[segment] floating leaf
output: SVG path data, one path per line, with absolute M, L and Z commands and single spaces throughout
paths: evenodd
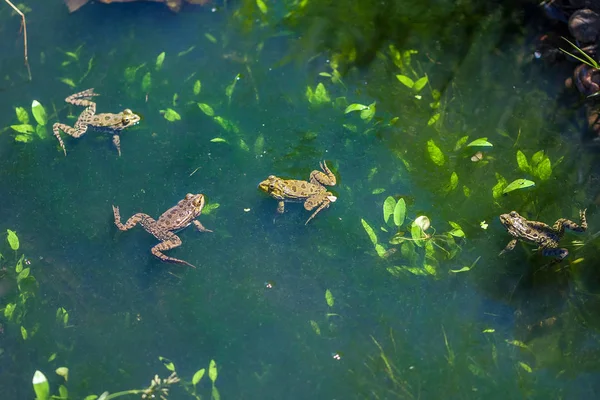
M 157 72 L 158 71 L 162 68 L 163 63 L 165 59 L 166 54 L 164 51 L 157 56 L 155 68 Z
M 18 125 L 11 125 L 11 128 L 17 132 L 25 134 L 30 134 L 35 132 L 34 128 L 32 125 L 26 124 L 22 124 Z
M 19 240 L 17 234 L 16 236 L 16 232 L 9 229 L 7 229 L 7 239 L 10 246 L 12 250 L 17 251 L 19 248 Z
M 394 224 L 398 227 L 402 226 L 403 222 L 404 223 L 406 211 L 406 204 L 404 199 L 400 198 L 396 204 L 395 206 L 393 215 L 394 219 Z
M 143 92 L 148 92 L 150 89 L 152 82 L 151 73 L 149 72 L 147 72 L 143 77 L 142 79 L 141 88 Z
M 267 5 L 265 4 L 263 0 L 256 0 L 256 3 L 260 11 L 264 14 L 266 14 L 268 11 Z
M 170 108 L 168 108 L 164 111 L 163 115 L 165 119 L 171 122 L 181 120 L 181 116 L 174 110 Z
M 210 140 L 210 141 L 214 143 L 227 143 L 227 141 L 223 138 L 217 137 Z
M 203 103 L 198 103 L 199 108 L 207 115 L 210 116 L 214 116 L 214 111 L 212 107 L 207 104 Z
M 34 390 L 36 394 L 36 400 L 46 400 L 50 399 L 50 390 L 48 381 L 44 374 L 40 370 L 36 370 L 33 377 L 32 381 Z
M 192 383 L 194 386 L 198 384 L 204 375 L 205 374 L 205 370 L 204 368 L 199 370 L 193 375 L 192 382 Z
M 425 86 L 428 82 L 428 78 L 429 77 L 425 76 L 416 81 L 414 84 L 413 88 L 416 92 L 420 92 Z
M 69 371 L 70 370 L 66 367 L 60 367 L 55 370 L 56 374 L 64 378 L 66 382 L 67 380 L 68 382 Z
M 201 92 L 201 84 L 200 80 L 196 80 L 193 87 L 193 92 L 196 96 L 197 95 Z
M 356 103 L 352 104 L 351 104 L 346 107 L 345 112 L 346 114 L 350 112 L 357 111 L 361 111 L 367 108 L 368 108 L 368 106 Z
M 161 356 L 158 356 L 159 359 L 169 371 L 175 372 L 175 367 L 172 361 L 168 359 Z
M 361 222 L 363 226 L 373 245 L 376 245 L 378 240 L 377 241 L 377 237 L 372 227 L 363 219 L 361 219 Z
M 325 296 L 327 304 L 329 307 L 333 307 L 334 305 L 334 298 L 330 290 L 328 288 L 325 293 Z
M 517 162 L 518 166 L 520 170 L 526 173 L 530 173 L 532 172 L 531 167 L 528 162 L 527 158 L 524 153 L 520 150 L 518 150 L 516 154 Z
M 415 83 L 412 79 L 404 75 L 399 75 L 396 75 L 397 79 L 408 88 L 413 88 L 415 84 Z
M 468 144 L 467 143 L 467 147 L 481 146 L 486 147 L 493 147 L 493 144 L 487 141 L 487 138 L 483 137 L 485 138 L 482 138 L 476 139 Z
M 396 201 L 392 196 L 388 196 L 384 201 L 383 206 L 383 216 L 385 223 L 388 223 L 389 218 L 394 214 L 394 210 L 396 205 Z
M 321 333 L 320 328 L 317 322 L 313 320 L 311 320 L 310 323 L 313 330 L 317 335 L 320 335 Z
M 73 88 L 76 86 L 76 85 L 72 79 L 68 78 L 60 78 L 60 81 L 64 83 Z
M 552 172 L 552 168 L 550 159 L 546 157 L 537 167 L 536 171 L 536 175 L 542 180 L 548 180 L 551 176 Z
M 444 155 L 441 150 L 435 143 L 431 138 L 427 143 L 427 150 L 429 155 L 431 159 L 435 164 L 439 166 L 443 166 L 445 163 L 445 159 Z
M 503 189 L 502 193 L 505 194 L 515 190 L 522 189 L 536 185 L 535 184 L 535 182 L 525 179 L 517 179 L 509 184 Z
M 17 118 L 22 124 L 29 124 L 29 115 L 26 109 L 22 107 L 16 107 L 15 110 Z
M 217 366 L 214 360 L 211 359 L 210 363 L 209 364 L 209 370 L 208 374 L 210 379 L 213 383 L 214 384 L 218 376 Z

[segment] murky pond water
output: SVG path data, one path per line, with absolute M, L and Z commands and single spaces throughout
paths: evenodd
M 170 398 L 216 397 L 241 399 L 454 398 L 592 398 L 598 389 L 598 282 L 595 258 L 597 224 L 591 175 L 594 154 L 582 146 L 574 103 L 564 101 L 561 70 L 532 62 L 532 40 L 537 28 L 528 11 L 498 9 L 480 17 L 440 25 L 441 13 L 461 13 L 459 6 L 431 10 L 420 21 L 401 20 L 407 36 L 402 41 L 386 39 L 386 32 L 402 29 L 359 20 L 360 32 L 347 25 L 352 9 L 322 9 L 316 18 L 302 6 L 251 2 L 187 8 L 175 15 L 159 4 L 89 4 L 70 16 L 62 3 L 27 1 L 31 83 L 23 66 L 19 20 L 4 3 L 0 9 L 1 54 L 0 137 L 0 229 L 17 231 L 19 250 L 2 241 L 0 375 L 3 398 L 25 399 L 33 396 L 31 381 L 36 369 L 47 375 L 53 395 L 65 383 L 71 398 L 147 387 L 155 373 L 165 378 L 171 373 L 158 358 L 171 360 L 184 385 L 172 385 Z M 192 226 L 178 233 L 183 245 L 164 253 L 194 263 L 197 269 L 159 262 L 149 251 L 157 241 L 140 227 L 122 233 L 115 227 L 111 205 L 119 205 L 123 220 L 140 211 L 156 218 L 188 193 L 204 193 L 208 204 L 199 220 L 214 233 L 199 233 Z M 571 252 L 564 262 L 554 266 L 532 246 L 518 244 L 512 252 L 497 256 L 511 239 L 497 217 L 514 209 L 531 220 L 551 224 L 563 217 L 579 223 L 579 210 L 587 208 L 589 230 L 582 234 L 566 233 L 560 244 Z M 338 199 L 305 226 L 309 213 L 299 203 L 286 203 L 285 214 L 277 215 L 277 201 L 258 191 L 258 183 L 270 175 L 306 180 L 324 159 L 338 180 L 329 190 Z M 78 139 L 62 134 L 68 154 L 65 158 L 50 128 L 58 121 L 72 126 L 84 108 L 64 103 L 66 96 L 94 87 L 98 112 L 118 112 L 128 107 L 142 117 L 140 124 L 121 132 L 121 158 L 112 146 L 110 135 L 89 131 Z M 40 125 L 30 110 L 35 99 L 44 107 L 48 122 Z M 34 280 L 13 272 L 20 255 Z M 536 185 L 509 192 L 508 185 L 519 178 Z M 210 360 L 216 363 L 217 378 L 213 385 L 208 374 Z M 194 388 L 191 377 L 203 367 L 207 373 Z M 69 367 L 69 382 L 53 372 L 60 367 Z M 431 225 L 423 234 L 420 225 L 426 215 Z M 368 11 L 354 10 L 368 21 Z M 28 111 L 19 120 L 17 107 Z

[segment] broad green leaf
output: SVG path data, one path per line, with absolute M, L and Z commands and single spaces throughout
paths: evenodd
M 47 130 L 45 125 L 37 125 L 35 131 L 36 134 L 40 139 L 44 139 L 48 137 Z
M 201 84 L 200 80 L 196 80 L 193 87 L 193 92 L 196 96 L 197 95 L 201 92 Z
M 523 362 L 519 362 L 519 366 L 526 371 L 526 372 L 531 373 L 533 372 L 531 367 L 527 364 Z
M 504 188 L 506 187 L 507 183 L 506 179 L 499 174 L 497 172 L 496 175 L 497 182 L 492 189 L 492 194 L 494 199 L 501 197 L 503 193 Z
M 143 77 L 142 79 L 141 88 L 143 92 L 147 92 L 150 90 L 152 82 L 151 73 L 149 72 L 147 72 Z
M 525 179 L 520 178 L 514 181 L 509 184 L 503 189 L 502 193 L 505 194 L 515 190 L 522 189 L 533 186 L 535 186 L 535 182 Z
M 427 76 L 423 76 L 423 77 L 417 80 L 414 84 L 413 88 L 416 92 L 420 92 L 425 86 L 428 82 L 428 78 Z
M 210 141 L 214 143 L 227 143 L 227 141 L 223 138 L 217 137 L 210 140 Z
M 24 255 L 21 255 L 21 256 L 17 262 L 15 269 L 15 271 L 18 275 L 23 269 L 23 267 Z
M 386 253 L 386 249 L 381 244 L 377 243 L 374 247 L 376 252 L 379 257 L 384 258 L 384 257 Z
M 28 336 L 28 333 L 25 327 L 23 326 L 20 327 L 21 333 L 23 340 L 27 340 Z
M 403 222 L 404 223 L 406 211 L 406 204 L 404 199 L 400 198 L 397 202 L 394 208 L 394 212 L 393 214 L 394 220 L 394 224 L 398 227 L 402 226 Z
M 397 79 L 408 88 L 413 88 L 415 84 L 415 82 L 410 78 L 404 75 L 398 74 L 400 75 L 396 75 Z
M 22 124 L 18 125 L 11 125 L 11 128 L 17 132 L 25 134 L 30 134 L 35 132 L 34 128 L 32 125 L 26 124 Z
M 455 151 L 459 150 L 467 141 L 468 140 L 468 136 L 463 136 L 457 141 L 455 145 L 454 150 Z
M 23 124 L 29 124 L 29 115 L 26 109 L 22 107 L 16 107 L 15 112 L 16 110 L 17 119 Z
M 217 366 L 214 360 L 211 359 L 210 363 L 209 364 L 209 369 L 208 374 L 210 379 L 213 383 L 214 384 L 218 376 L 218 373 Z
M 204 368 L 199 370 L 193 375 L 192 382 L 192 383 L 194 386 L 198 384 L 204 375 L 205 374 L 205 370 Z
M 198 107 L 207 115 L 212 117 L 213 115 L 214 117 L 214 111 L 212 107 L 207 104 L 203 103 L 198 103 Z
M 16 236 L 16 232 L 9 229 L 7 229 L 7 239 L 10 246 L 12 250 L 17 251 L 19 248 L 19 240 L 17 234 Z
M 161 356 L 158 356 L 159 359 L 169 371 L 175 372 L 175 367 L 172 361 L 168 359 Z
M 256 3 L 260 11 L 264 14 L 265 14 L 268 12 L 268 8 L 264 1 L 262 0 L 256 0 Z
M 536 171 L 536 175 L 542 180 L 547 180 L 551 177 L 552 173 L 552 168 L 550 159 L 546 157 L 542 162 L 538 164 Z
M 264 137 L 262 134 L 257 137 L 257 138 L 254 145 L 254 151 L 256 156 L 263 154 L 264 150 L 264 146 L 265 142 Z
M 518 166 L 520 170 L 526 173 L 530 173 L 532 172 L 531 167 L 528 162 L 527 158 L 524 153 L 520 150 L 518 150 L 516 154 L 517 162 Z
M 449 232 L 452 235 L 458 237 L 465 237 L 464 231 L 462 229 L 460 225 L 452 221 L 448 221 L 448 222 L 453 228 L 453 230 Z
M 27 134 L 19 134 L 15 136 L 15 141 L 25 143 L 30 142 L 33 140 L 31 135 Z
M 483 137 L 485 138 L 482 138 L 476 139 L 468 144 L 467 143 L 467 147 L 481 146 L 486 147 L 493 147 L 493 144 L 487 141 L 487 138 Z
M 24 279 L 28 277 L 30 273 L 30 268 L 25 268 L 18 274 L 17 278 L 17 282 L 19 282 Z
M 392 196 L 388 196 L 384 201 L 383 206 L 383 216 L 385 223 L 388 223 L 390 216 L 394 215 L 394 210 L 396 205 L 396 201 Z
M 373 245 L 376 245 L 378 241 L 377 238 L 377 237 L 372 227 L 363 219 L 361 219 L 361 222 L 363 226 Z
M 345 112 L 346 114 L 350 112 L 357 111 L 361 111 L 367 108 L 368 108 L 368 106 L 356 103 L 352 104 L 351 104 L 346 107 Z
M 66 382 L 67 380 L 68 382 L 69 370 L 67 367 L 60 367 L 55 370 L 56 374 L 64 378 Z
M 171 122 L 181 120 L 181 116 L 174 110 L 170 108 L 166 108 L 168 109 L 164 110 L 164 114 L 163 115 L 165 119 Z
M 374 117 L 376 110 L 376 102 L 374 102 L 371 104 L 366 108 L 361 111 L 360 112 L 360 116 L 365 122 L 369 122 Z
M 317 104 L 327 103 L 331 101 L 328 93 L 327 90 L 323 84 L 324 83 L 319 83 L 316 88 L 314 94 L 314 100 L 315 100 Z
M 36 400 L 46 400 L 50 399 L 50 388 L 47 379 L 44 374 L 40 370 L 36 370 L 33 377 L 32 381 L 34 390 L 36 394 Z
M 431 138 L 427 143 L 427 150 L 429 155 L 431 159 L 435 164 L 439 166 L 443 166 L 445 163 L 445 157 L 441 150 L 435 143 Z
M 415 244 L 420 247 L 424 247 L 421 239 L 424 237 L 424 233 L 420 226 L 419 226 L 413 222 L 411 225 L 411 236 L 414 241 L 414 245 Z
M 164 51 L 157 56 L 155 67 L 156 71 L 159 71 L 162 67 L 163 63 L 165 59 L 166 54 Z
M 325 296 L 327 304 L 329 307 L 333 307 L 334 305 L 334 298 L 330 290 L 328 288 L 325 293 Z
M 73 88 L 76 86 L 76 85 L 72 79 L 68 78 L 60 78 L 60 81 L 64 83 Z
M 317 322 L 313 320 L 311 320 L 310 323 L 313 330 L 317 335 L 321 335 L 320 327 L 319 326 Z
M 534 153 L 531 159 L 532 161 L 532 167 L 536 167 L 540 162 L 542 162 L 545 156 L 544 152 L 545 151 L 541 150 L 535 153 Z
M 429 119 L 427 125 L 430 126 L 436 123 L 439 119 L 441 115 L 439 114 L 441 113 L 436 113 Z

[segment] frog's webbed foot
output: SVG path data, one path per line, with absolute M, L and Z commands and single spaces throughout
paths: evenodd
M 509 251 L 512 251 L 515 247 L 518 241 L 517 239 L 512 239 L 507 245 L 499 254 L 499 256 L 500 256 Z
M 193 223 L 198 230 L 198 231 L 205 232 L 213 232 L 213 231 L 208 229 L 204 227 L 200 221 L 196 220 L 194 220 Z
M 120 138 L 118 134 L 114 134 L 116 135 L 113 135 L 112 141 L 118 152 L 118 156 L 121 157 Z
M 312 171 L 310 175 L 310 182 L 313 184 L 319 184 L 323 185 L 332 186 L 336 185 L 337 181 L 335 176 L 327 166 L 324 160 L 323 162 L 320 162 L 320 166 L 323 172 L 319 171 Z
M 66 129 L 74 129 L 62 123 L 55 123 L 53 126 L 53 133 L 54 135 L 57 139 L 61 148 L 62 148 L 65 156 L 67 155 L 65 146 L 63 141 L 60 135 L 60 130 L 66 131 Z
M 182 243 L 181 239 L 175 234 L 170 234 L 168 239 L 158 244 L 151 249 L 151 253 L 162 261 L 167 262 L 187 265 L 193 268 L 197 268 L 195 266 L 183 260 L 167 256 L 161 252 L 167 250 L 180 246 Z

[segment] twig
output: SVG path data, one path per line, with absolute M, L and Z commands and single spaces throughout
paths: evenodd
M 28 54 L 27 35 L 26 22 L 25 15 L 9 0 L 5 0 L 5 2 L 13 8 L 15 12 L 16 12 L 21 16 L 22 22 L 21 26 L 22 26 L 24 34 L 24 59 L 28 72 L 29 81 L 31 81 L 32 77 L 29 64 L 28 61 Z

